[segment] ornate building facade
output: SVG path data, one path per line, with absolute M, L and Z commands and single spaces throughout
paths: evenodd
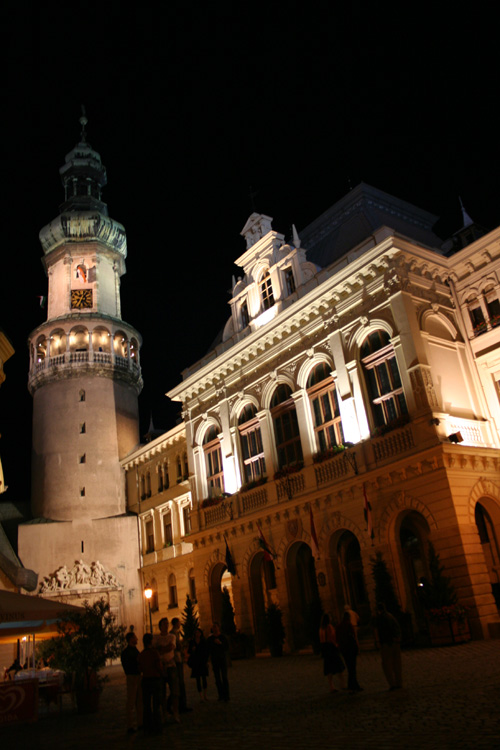
M 33 331 L 29 339 L 30 358 L 29 387 L 33 400 L 32 521 L 19 527 L 19 554 L 24 563 L 39 574 L 41 594 L 73 602 L 105 596 L 121 623 L 133 622 L 141 608 L 142 594 L 138 573 L 137 519 L 126 510 L 125 485 L 120 460 L 139 444 L 137 398 L 142 386 L 139 352 L 142 339 L 136 330 L 120 318 L 120 277 L 124 274 L 127 245 L 124 227 L 109 217 L 101 192 L 108 179 L 99 154 L 88 144 L 85 133 L 86 117 L 81 117 L 81 140 L 66 157 L 60 173 L 65 196 L 58 217 L 40 231 L 43 261 L 48 278 L 48 320 Z
M 254 635 L 257 648 L 265 647 L 264 611 L 270 601 L 278 602 L 283 612 L 288 648 L 297 649 L 308 643 L 308 613 L 319 592 L 323 607 L 338 619 L 346 603 L 356 608 L 366 624 L 375 608 L 371 561 L 377 551 L 388 564 L 402 608 L 411 614 L 415 631 L 425 624 L 417 591 L 420 578 L 428 576 L 428 541 L 432 542 L 463 604 L 469 608 L 471 630 L 476 637 L 499 635 L 500 533 L 500 228 L 484 235 L 465 216 L 464 227 L 445 248 L 432 230 L 437 217 L 362 183 L 289 243 L 272 228 L 270 217 L 253 213 L 242 231 L 247 249 L 235 260 L 243 275 L 233 283 L 230 317 L 213 351 L 183 373 L 183 381 L 166 395 L 182 403 L 193 508 L 189 540 L 194 547 L 183 567 L 193 572 L 202 623 L 220 618 L 222 577 L 226 575 L 227 547 L 237 568 L 231 585 L 238 628 Z M 174 563 L 155 574 L 166 581 Z

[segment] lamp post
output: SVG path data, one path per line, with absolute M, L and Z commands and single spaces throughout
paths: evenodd
M 148 582 L 145 587 L 144 591 L 144 595 L 148 603 L 149 615 L 150 631 L 152 635 L 153 632 L 152 624 L 151 605 L 151 600 L 153 593 L 153 591 Z

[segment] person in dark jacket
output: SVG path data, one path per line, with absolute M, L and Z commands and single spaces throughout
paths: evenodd
M 126 713 L 127 729 L 128 733 L 133 733 L 138 728 L 142 727 L 143 721 L 143 703 L 141 681 L 141 677 L 139 665 L 139 651 L 137 647 L 138 639 L 134 632 L 131 631 L 126 634 L 127 646 L 121 653 L 121 661 L 126 677 L 127 696 L 126 699 Z M 137 722 L 136 725 L 134 719 L 134 713 Z
M 196 686 L 202 702 L 207 700 L 207 691 L 208 661 L 209 655 L 207 642 L 203 635 L 203 631 L 199 628 L 197 628 L 194 635 L 194 638 L 190 641 L 188 649 L 188 665 L 191 669 L 191 678 L 196 679 Z
M 157 649 L 153 647 L 153 637 L 151 633 L 145 633 L 143 637 L 144 650 L 139 655 L 139 665 L 142 675 L 143 708 L 144 722 L 144 728 L 149 733 L 161 733 L 161 720 L 160 709 L 162 693 L 163 679 L 163 670 L 160 655 Z
M 229 649 L 229 645 L 226 637 L 221 632 L 219 622 L 214 622 L 212 628 L 211 634 L 207 640 L 209 654 L 213 670 L 218 693 L 218 699 L 221 701 L 229 701 L 229 688 L 227 670 L 227 656 Z
M 337 642 L 348 672 L 348 690 L 352 692 L 358 692 L 362 689 L 357 680 L 356 665 L 357 658 L 359 651 L 359 646 L 355 629 L 352 623 L 350 611 L 345 611 L 342 620 L 336 629 Z

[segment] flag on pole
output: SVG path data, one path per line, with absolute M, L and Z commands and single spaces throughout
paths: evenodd
M 372 512 L 371 505 L 367 497 L 365 483 L 363 483 L 364 505 L 364 513 L 365 521 L 367 525 L 367 529 L 369 537 L 373 540 L 374 536 L 373 526 L 372 519 Z
M 47 301 L 47 296 L 43 296 L 39 295 L 37 297 L 39 300 L 40 307 L 43 309 L 45 309 Z
M 228 545 L 226 536 L 224 536 L 226 550 L 225 557 L 225 561 L 227 569 L 232 576 L 235 576 L 237 573 L 235 564 L 233 559 Z
M 312 546 L 312 550 L 313 556 L 319 559 L 320 555 L 319 554 L 319 548 L 317 536 L 314 521 L 312 509 L 312 505 L 309 503 L 310 519 L 311 536 Z
M 272 550 L 267 543 L 263 533 L 259 522 L 257 520 L 256 524 L 258 529 L 259 535 L 259 541 L 260 545 L 264 552 L 264 560 L 269 562 L 273 560 L 276 556 Z

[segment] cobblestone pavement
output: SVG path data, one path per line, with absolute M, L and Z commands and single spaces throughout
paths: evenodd
M 285 657 L 281 659 L 261 658 L 234 662 L 229 672 L 231 700 L 228 704 L 217 702 L 212 674 L 209 679 L 209 703 L 200 704 L 193 681 L 187 677 L 188 701 L 194 710 L 182 716 L 182 725 L 167 724 L 161 736 L 126 735 L 124 721 L 125 685 L 121 666 L 107 669 L 110 680 L 102 694 L 99 714 L 79 717 L 72 707 L 69 697 L 65 696 L 61 715 L 53 707 L 33 725 L 4 728 L 0 733 L 2 748 L 60 748 L 69 750 L 119 747 L 132 750 L 162 746 L 178 750 L 182 748 L 213 750 L 224 747 L 251 750 L 267 746 L 269 750 L 333 748 L 424 748 L 429 749 L 500 748 L 500 640 L 403 652 L 404 689 L 389 693 L 382 673 L 378 652 L 363 653 L 358 660 L 358 677 L 365 690 L 355 696 L 344 692 L 330 695 L 319 657 L 309 654 Z

